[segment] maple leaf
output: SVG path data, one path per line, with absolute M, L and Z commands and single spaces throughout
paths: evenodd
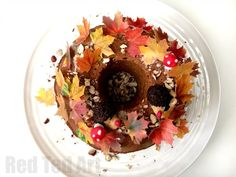
M 57 97 L 57 101 L 59 105 L 58 110 L 56 114 L 57 115 L 62 117 L 67 123 L 69 116 L 68 118 L 68 113 L 67 113 L 65 101 L 62 95 L 58 95 Z
M 82 58 L 78 57 L 76 58 L 77 62 L 77 66 L 79 67 L 79 71 L 82 73 L 85 72 L 89 72 L 92 66 L 99 60 L 100 60 L 101 56 L 100 58 L 101 49 L 97 49 L 94 51 L 89 50 L 91 49 L 86 49 L 83 53 L 84 56 Z
M 168 117 L 173 120 L 175 120 L 179 118 L 184 115 L 186 111 L 185 110 L 185 104 L 179 104 L 175 106 L 173 106 L 175 107 L 171 109 L 171 108 L 167 111 L 164 112 L 164 117 Z
M 140 54 L 139 46 L 144 45 L 147 43 L 148 37 L 149 36 L 142 35 L 142 32 L 143 30 L 139 28 L 133 30 L 131 29 L 127 30 L 125 34 L 125 37 L 128 42 L 128 46 L 127 50 L 128 54 L 132 56 L 133 57 L 134 57 Z
M 79 82 L 80 82 L 78 77 L 76 74 L 73 78 L 72 85 L 71 83 L 70 90 L 70 97 L 74 100 L 80 100 L 80 97 L 84 95 L 85 86 L 79 86 Z
M 93 141 L 90 135 L 91 129 L 92 128 L 89 128 L 83 121 L 79 121 L 81 122 L 78 122 L 78 129 L 76 131 L 77 136 L 82 140 L 87 143 L 92 144 L 93 144 Z
M 94 33 L 93 31 L 90 35 L 91 39 L 94 44 L 95 49 L 101 49 L 101 53 L 106 54 L 104 55 L 109 56 L 113 54 L 114 54 L 114 53 L 110 47 L 108 46 L 113 43 L 114 39 L 115 38 L 109 35 L 104 36 L 103 34 L 103 30 L 101 26 L 100 28 L 96 29 Z
M 136 111 L 132 112 L 127 114 L 128 118 L 128 120 L 124 122 L 125 125 L 128 130 L 128 133 L 132 141 L 136 144 L 140 144 L 143 139 L 147 137 L 146 130 L 144 129 L 148 128 L 148 123 L 150 123 L 143 118 L 137 119 L 138 117 L 138 115 Z
M 140 51 L 144 58 L 143 60 L 146 65 L 152 64 L 156 59 L 160 59 L 158 60 L 163 61 L 164 57 L 166 54 L 169 47 L 166 40 L 165 39 L 160 41 L 157 43 L 155 39 L 151 38 L 150 37 L 147 43 L 147 46 L 141 46 L 139 47 Z
M 172 120 L 168 119 L 165 119 L 160 122 L 160 126 L 152 131 L 149 135 L 149 137 L 152 141 L 154 143 L 158 145 L 160 145 L 162 141 L 164 141 L 169 144 L 172 144 L 173 142 L 173 135 L 178 133 L 178 128 L 173 125 Z
M 105 32 L 115 37 L 118 33 L 123 33 L 128 27 L 128 23 L 123 21 L 123 15 L 119 12 L 118 11 L 115 15 L 114 20 L 113 20 L 109 17 L 104 16 L 103 19 L 103 23 L 105 24 L 104 28 Z
M 165 39 L 168 41 L 168 35 L 165 31 L 164 33 L 160 27 L 156 28 L 158 29 L 154 29 L 154 33 L 156 41 L 159 41 Z
M 88 23 L 87 19 L 83 18 L 83 25 L 78 25 L 77 28 L 80 34 L 80 36 L 76 39 L 76 43 L 79 44 L 80 44 L 84 41 L 85 41 L 89 34 L 90 26 L 89 21 Z
M 192 71 L 193 73 L 195 69 L 195 67 L 197 64 L 197 63 L 192 61 L 190 62 L 183 63 L 180 65 L 178 65 L 174 67 L 167 73 L 170 77 L 174 77 L 176 78 L 180 77 L 185 74 L 187 75 L 191 75 Z
M 38 92 L 38 95 L 36 97 L 37 100 L 42 103 L 46 104 L 48 106 L 53 105 L 55 102 L 55 97 L 53 88 L 51 88 L 47 90 L 43 88 L 40 88 Z
M 187 119 L 180 119 L 178 124 L 180 125 L 177 125 L 178 129 L 177 137 L 179 138 L 183 138 L 185 134 L 187 134 L 189 131 L 188 127 L 186 127 L 186 124 L 189 123 L 185 120 Z
M 100 148 L 103 153 L 105 154 L 109 154 L 110 150 L 112 149 L 113 151 L 120 152 L 121 150 L 121 145 L 120 143 L 124 138 L 122 134 L 116 132 L 116 131 L 112 131 L 108 133 L 107 133 L 104 138 L 102 138 L 99 142 L 95 142 L 95 145 Z
M 186 51 L 183 47 L 183 46 L 179 48 L 178 49 L 178 44 L 177 40 L 172 41 L 170 42 L 170 46 L 169 50 L 174 53 L 174 55 L 178 58 L 184 58 L 186 53 Z
M 56 73 L 56 82 L 61 91 L 61 94 L 64 96 L 69 96 L 69 86 L 65 80 L 63 75 L 61 71 L 62 70 L 58 70 Z
M 126 18 L 129 25 L 135 27 L 139 28 L 143 28 L 144 30 L 149 31 L 152 29 L 152 26 L 147 26 L 147 23 L 145 19 L 143 18 L 142 18 L 136 17 L 138 18 L 134 21 L 132 18 L 128 17 Z
M 177 78 L 176 81 L 176 97 L 179 102 L 184 104 L 190 102 L 193 96 L 193 95 L 189 93 L 193 86 L 192 80 L 192 76 L 186 74 L 182 75 L 183 76 Z
M 76 121 L 76 122 L 82 120 L 87 115 L 88 111 L 86 104 L 84 100 L 74 101 L 72 100 L 70 103 L 70 107 L 72 110 L 70 113 L 70 118 Z

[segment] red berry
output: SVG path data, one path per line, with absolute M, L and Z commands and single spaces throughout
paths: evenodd
M 101 125 L 100 124 L 96 124 L 92 129 L 90 133 L 91 136 L 94 141 L 98 142 L 105 136 L 106 132 L 105 128 Z
M 165 55 L 163 62 L 164 66 L 171 67 L 173 67 L 177 65 L 178 61 L 178 60 L 174 54 L 173 53 L 169 53 Z
M 119 120 L 115 120 L 114 124 L 115 124 L 116 127 L 121 127 L 121 121 Z
M 162 115 L 162 111 L 158 111 L 157 114 L 157 118 L 160 119 Z

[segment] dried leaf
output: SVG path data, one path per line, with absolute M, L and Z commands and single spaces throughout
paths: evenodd
M 98 146 L 104 154 L 110 154 L 108 153 L 112 150 L 118 152 L 122 151 L 121 150 L 121 146 L 120 142 L 124 139 L 123 135 L 114 131 L 107 133 L 104 138 L 100 141 L 99 142 L 95 142 L 96 146 Z
M 166 54 L 169 47 L 166 40 L 165 39 L 160 41 L 157 43 L 155 39 L 151 38 L 150 37 L 148 43 L 147 41 L 147 46 L 140 46 L 139 48 L 144 58 L 143 59 L 143 60 L 146 65 L 152 64 L 156 59 L 160 59 L 158 60 L 163 61 L 164 57 Z
M 61 91 L 61 94 L 64 96 L 69 96 L 69 86 L 65 81 L 63 74 L 62 74 L 61 70 L 58 70 L 56 73 L 56 82 Z
M 139 46 L 144 45 L 147 43 L 148 37 L 149 36 L 142 35 L 142 32 L 143 30 L 139 28 L 133 30 L 131 29 L 130 29 L 125 33 L 125 37 L 128 42 L 128 46 L 127 51 L 130 56 L 134 57 L 140 54 Z
M 185 134 L 187 134 L 189 131 L 188 127 L 186 127 L 186 124 L 189 123 L 185 120 L 187 119 L 180 119 L 179 121 L 179 125 L 177 125 L 178 129 L 177 137 L 179 138 L 183 138 Z
M 87 143 L 92 144 L 93 144 L 93 141 L 90 135 L 91 128 L 89 128 L 83 121 L 79 121 L 81 122 L 78 122 L 78 129 L 76 131 L 77 136 L 82 140 Z
M 169 50 L 174 53 L 174 55 L 178 58 L 184 58 L 186 53 L 186 51 L 183 47 L 183 46 L 179 48 L 178 49 L 178 44 L 177 40 L 172 41 L 170 42 L 170 46 Z
M 70 103 L 70 107 L 72 110 L 70 113 L 70 118 L 76 121 L 76 122 L 81 120 L 86 117 L 86 116 L 88 112 L 88 110 L 86 104 L 84 100 L 81 100 L 77 101 L 71 101 Z
M 80 44 L 84 41 L 85 41 L 89 34 L 90 26 L 89 21 L 88 23 L 87 19 L 83 18 L 83 25 L 78 25 L 77 28 L 80 34 L 80 36 L 76 39 L 76 43 L 79 45 Z
M 103 30 L 101 26 L 100 28 L 96 29 L 94 33 L 93 31 L 90 35 L 91 39 L 94 44 L 95 49 L 101 49 L 101 53 L 106 54 L 104 55 L 109 56 L 113 54 L 114 54 L 114 53 L 110 47 L 108 46 L 113 43 L 114 39 L 115 38 L 109 35 L 104 36 L 103 34 Z
M 59 105 L 58 110 L 56 114 L 56 115 L 61 116 L 67 123 L 68 119 L 68 114 L 66 108 L 65 101 L 62 95 L 58 95 L 57 97 L 57 101 Z
M 155 37 L 156 41 L 159 41 L 165 39 L 168 41 L 168 36 L 166 32 L 163 32 L 161 28 L 159 26 L 158 28 L 154 30 Z
M 103 19 L 103 23 L 105 24 L 104 29 L 106 33 L 115 37 L 117 34 L 122 33 L 128 28 L 128 23 L 123 21 L 123 17 L 121 13 L 119 12 L 118 11 L 115 15 L 115 17 L 113 21 L 110 17 L 108 17 L 104 16 Z
M 138 120 L 138 116 L 137 112 L 132 112 L 127 114 L 128 118 L 128 120 L 124 122 L 125 125 L 128 130 L 128 133 L 130 137 L 135 144 L 140 144 L 143 139 L 147 137 L 146 130 L 144 129 L 148 128 L 148 123 L 150 123 L 143 118 L 143 117 L 139 119 Z
M 172 120 L 168 119 L 165 119 L 160 122 L 160 126 L 152 131 L 149 136 L 149 137 L 152 141 L 154 143 L 158 145 L 160 145 L 162 141 L 164 141 L 169 144 L 172 144 L 173 142 L 173 136 L 178 133 L 178 128 L 173 125 Z
M 78 77 L 76 74 L 73 78 L 72 85 L 71 83 L 70 90 L 70 97 L 74 100 L 80 100 L 80 97 L 84 95 L 85 86 L 79 86 L 79 82 L 80 82 Z
M 47 90 L 43 88 L 40 88 L 38 92 L 38 96 L 37 94 L 36 98 L 39 102 L 44 103 L 48 106 L 53 105 L 55 102 L 55 97 L 53 88 L 51 88 Z
M 86 49 L 83 54 L 85 55 L 81 58 L 76 58 L 77 62 L 77 66 L 79 67 L 79 72 L 83 73 L 84 72 L 89 72 L 91 68 L 97 61 L 101 59 L 100 55 L 101 51 L 100 49 L 96 49 L 95 51 L 91 51 L 90 49 Z
M 147 26 L 147 23 L 145 19 L 143 18 L 136 17 L 138 18 L 134 21 L 132 18 L 128 17 L 126 18 L 129 25 L 137 28 L 141 28 L 149 32 L 152 28 L 152 26 Z
M 186 111 L 185 110 L 185 104 L 179 104 L 175 106 L 173 106 L 175 107 L 171 109 L 171 108 L 167 111 L 164 112 L 164 117 L 168 117 L 173 120 L 179 119 L 180 117 L 184 115 Z

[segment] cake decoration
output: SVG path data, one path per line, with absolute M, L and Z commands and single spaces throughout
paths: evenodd
M 175 137 L 183 138 L 185 134 L 189 132 L 186 114 L 186 108 L 191 102 L 194 96 L 191 92 L 194 82 L 194 78 L 199 74 L 198 67 L 198 63 L 186 57 L 186 51 L 183 46 L 179 45 L 177 40 L 171 40 L 166 32 L 160 28 L 150 24 L 143 18 L 138 18 L 135 20 L 130 17 L 125 17 L 118 11 L 113 19 L 104 15 L 102 24 L 91 28 L 88 20 L 84 18 L 82 24 L 77 26 L 77 31 L 79 35 L 60 58 L 50 58 L 51 62 L 56 63 L 57 67 L 55 73 L 55 78 L 54 87 L 48 89 L 40 88 L 36 98 L 38 101 L 46 104 L 47 106 L 56 104 L 58 108 L 56 114 L 62 117 L 74 134 L 77 137 L 94 148 L 100 150 L 106 155 L 113 153 L 125 153 L 132 152 L 147 148 L 155 144 L 159 148 L 163 142 L 172 145 Z

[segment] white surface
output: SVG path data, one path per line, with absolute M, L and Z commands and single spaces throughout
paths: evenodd
M 0 176 L 64 176 L 50 165 L 44 157 L 35 143 L 30 133 L 26 120 L 24 110 L 23 93 L 24 77 L 27 65 L 33 50 L 39 40 L 53 19 L 57 16 L 63 15 L 63 3 L 56 1 L 53 3 L 47 3 L 42 1 L 35 3 L 25 1 L 9 3 L 0 2 L 0 46 L 1 56 L 0 60 L 1 68 L 1 83 L 0 87 L 1 99 L 1 114 L 0 135 L 2 142 L 0 146 Z M 236 131 L 235 127 L 236 123 L 235 114 L 236 116 L 236 82 L 235 84 L 236 72 L 235 68 L 236 64 L 236 19 L 236 0 L 230 0 L 219 1 L 209 0 L 193 1 L 187 0 L 165 0 L 165 2 L 181 12 L 196 26 L 206 39 L 215 57 L 220 74 L 222 89 L 222 103 L 219 117 L 217 125 L 212 137 L 205 150 L 194 164 L 180 176 L 197 176 L 229 176 L 227 177 L 235 176 L 236 172 L 234 167 L 236 162 L 236 141 L 235 139 Z M 12 158 L 9 157 L 14 157 L 16 164 L 15 173 L 7 173 L 6 162 Z M 29 167 L 25 163 L 35 157 L 37 169 L 31 173 Z M 9 78 L 15 81 L 10 83 Z

